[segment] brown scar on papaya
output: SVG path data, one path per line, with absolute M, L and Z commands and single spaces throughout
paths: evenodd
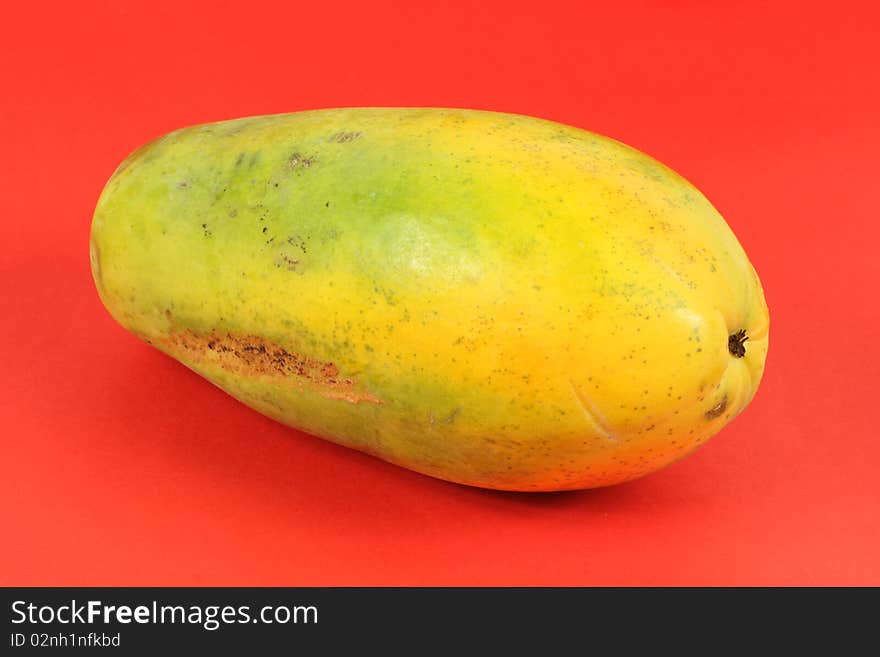
M 325 361 L 289 351 L 280 345 L 255 335 L 212 332 L 206 335 L 188 329 L 170 333 L 165 340 L 166 346 L 175 354 L 179 354 L 188 361 L 216 365 L 231 373 L 243 376 L 265 377 L 287 381 L 301 388 L 312 390 L 326 398 L 340 400 L 355 404 L 362 403 L 384 404 L 384 402 L 367 391 L 358 389 L 358 383 L 350 378 L 341 376 L 339 369 L 333 362 Z
M 704 413 L 705 417 L 709 420 L 714 419 L 718 417 L 726 410 L 728 403 L 727 396 L 724 396 L 721 401 Z
M 314 163 L 318 156 L 314 156 L 307 157 L 298 152 L 296 152 L 289 157 L 286 163 L 286 167 L 291 170 L 298 167 L 309 168 Z
M 362 133 L 359 131 L 343 131 L 335 134 L 331 137 L 331 141 L 338 143 L 345 143 L 353 141 L 361 137 Z

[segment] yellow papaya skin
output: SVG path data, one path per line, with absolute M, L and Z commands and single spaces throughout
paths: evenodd
M 93 276 L 103 304 L 122 326 L 256 410 L 283 423 L 436 478 L 492 489 L 546 491 L 606 486 L 643 476 L 676 461 L 709 439 L 746 407 L 758 388 L 767 355 L 769 316 L 759 278 L 727 223 L 699 191 L 669 168 L 619 142 L 576 128 L 531 117 L 482 111 L 430 108 L 344 108 L 248 118 L 184 128 L 140 148 L 121 164 L 105 186 L 93 217 L 90 245 Z

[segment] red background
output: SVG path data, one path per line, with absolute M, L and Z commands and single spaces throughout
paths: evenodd
M 536 3 L 517 7 L 510 2 L 414 3 L 383 1 L 366 3 L 156 2 L 13 3 L 4 9 L 0 49 L 2 280 L 0 520 L 0 583 L 27 585 L 612 585 L 880 584 L 880 439 L 878 432 L 877 192 L 880 188 L 876 18 L 852 3 L 678 2 Z M 693 181 L 724 214 L 762 276 L 772 314 L 771 346 L 765 380 L 751 407 L 699 452 L 655 475 L 613 488 L 562 494 L 494 493 L 436 481 L 280 426 L 239 404 L 116 325 L 101 306 L 90 276 L 87 244 L 91 213 L 104 183 L 120 160 L 139 144 L 180 126 L 247 115 L 351 105 L 425 105 L 482 108 L 536 115 L 607 134 L 654 155 Z

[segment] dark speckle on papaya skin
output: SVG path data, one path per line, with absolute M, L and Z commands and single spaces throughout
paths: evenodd
M 307 248 L 305 240 L 301 239 L 296 236 L 291 236 L 287 238 L 287 243 L 291 246 L 295 247 L 302 251 L 303 254 L 307 253 Z
M 284 253 L 280 253 L 275 262 L 276 267 L 280 267 L 284 266 L 285 268 L 291 271 L 295 271 L 300 261 Z

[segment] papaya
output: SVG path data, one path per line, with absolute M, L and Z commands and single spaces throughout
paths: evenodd
M 611 138 L 540 118 L 496 112 L 437 108 L 341 108 L 244 118 L 178 129 L 138 149 L 118 166 L 98 199 L 91 226 L 90 255 L 94 283 L 105 308 L 125 329 L 190 368 L 244 404 L 286 425 L 433 477 L 483 488 L 522 491 L 582 489 L 621 483 L 661 469 L 702 445 L 750 404 L 762 377 L 768 346 L 769 315 L 758 274 L 723 217 L 693 185 L 658 161 Z

